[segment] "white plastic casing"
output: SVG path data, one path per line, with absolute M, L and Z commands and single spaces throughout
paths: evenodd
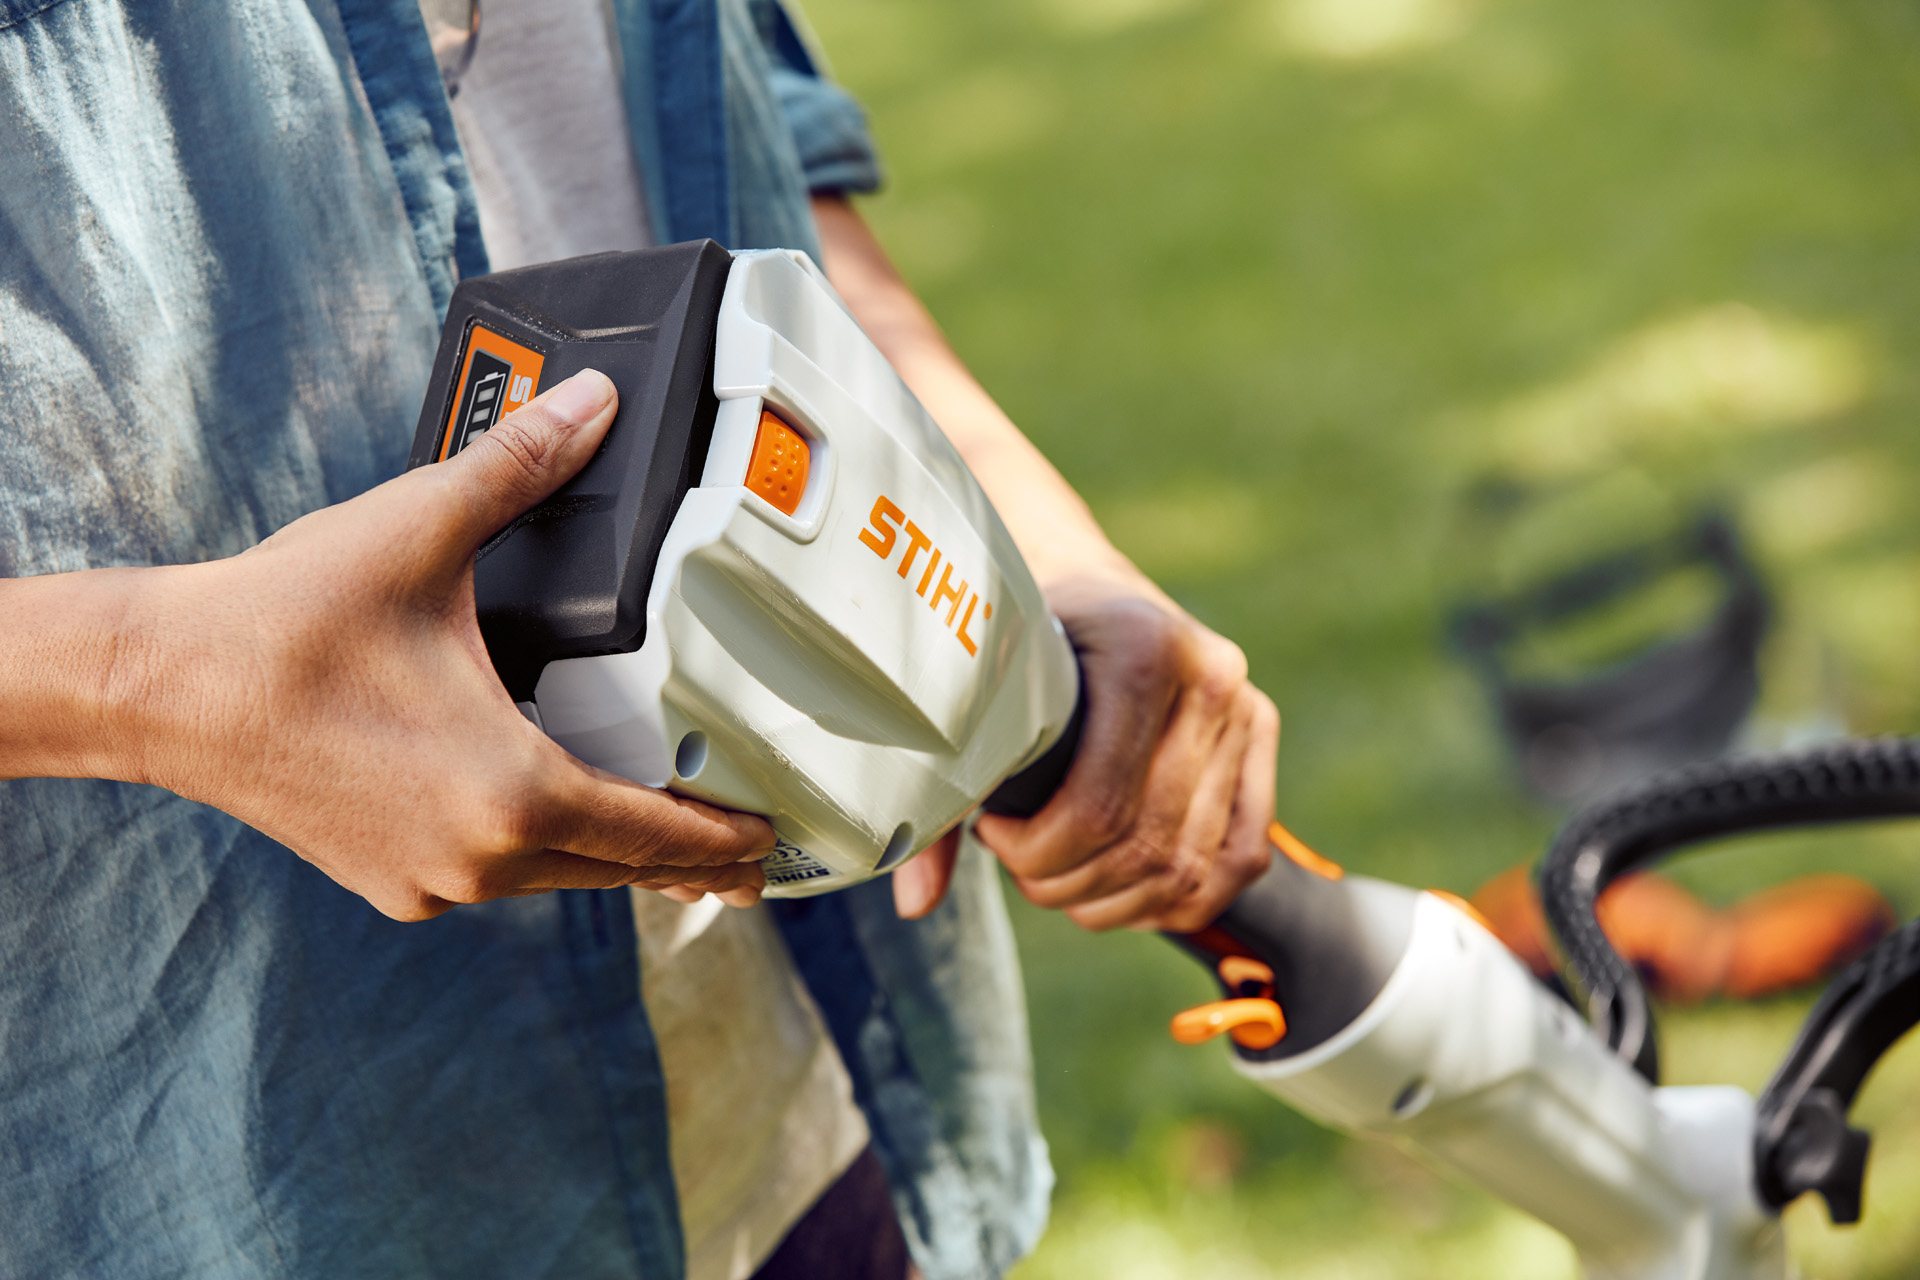
M 811 896 L 888 871 L 958 821 L 995 785 L 1051 745 L 1071 717 L 1078 678 L 1072 651 L 996 512 L 954 449 L 806 256 L 784 250 L 736 254 L 718 315 L 714 388 L 720 403 L 705 471 L 672 522 L 650 586 L 644 644 L 637 652 L 554 661 L 538 681 L 533 712 L 546 732 L 581 759 L 633 780 L 771 818 L 781 843 L 765 864 L 769 896 Z M 806 437 L 811 459 L 805 490 L 790 517 L 744 486 L 763 405 Z
M 1735 1087 L 1653 1088 L 1611 1052 L 1573 1011 L 1535 982 L 1499 941 L 1463 913 L 1434 895 L 1421 894 L 1408 950 L 1381 993 L 1361 1016 L 1334 1038 L 1296 1057 L 1263 1063 L 1236 1058 L 1237 1070 L 1299 1110 L 1334 1127 L 1393 1141 L 1485 1188 L 1570 1237 L 1587 1276 L 1607 1280 L 1782 1280 L 1787 1274 L 1780 1223 L 1761 1209 L 1750 1187 L 1754 1102 Z

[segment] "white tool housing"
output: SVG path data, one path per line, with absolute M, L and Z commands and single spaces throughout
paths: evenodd
M 813 896 L 887 872 L 960 820 L 1003 779 L 1039 755 L 1061 734 L 1074 709 L 1078 677 L 1073 654 L 1003 524 L 958 454 L 806 256 L 787 250 L 735 254 L 720 307 L 713 376 L 719 408 L 704 471 L 671 524 L 648 595 L 645 640 L 636 652 L 555 660 L 541 674 L 529 712 L 549 735 L 582 760 L 642 783 L 770 817 L 781 843 L 765 865 L 769 897 Z M 790 515 L 745 486 L 764 408 L 802 436 L 810 457 L 803 492 Z

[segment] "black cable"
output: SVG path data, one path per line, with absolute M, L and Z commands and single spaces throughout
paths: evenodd
M 1658 860 L 1678 847 L 1708 839 L 1775 828 L 1920 815 L 1920 739 L 1849 740 L 1801 751 L 1690 766 L 1636 784 L 1579 812 L 1557 835 L 1540 869 L 1542 903 L 1573 973 L 1586 992 L 1589 1015 L 1614 1050 L 1651 1082 L 1658 1083 L 1659 1070 L 1652 1015 L 1644 985 L 1607 939 L 1596 918 L 1597 899 L 1614 879 Z

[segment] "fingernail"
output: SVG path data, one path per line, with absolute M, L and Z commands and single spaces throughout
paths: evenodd
M 610 380 L 603 374 L 595 370 L 584 370 L 570 377 L 553 390 L 547 404 L 548 410 L 566 421 L 578 423 L 594 417 L 612 398 L 616 390 Z

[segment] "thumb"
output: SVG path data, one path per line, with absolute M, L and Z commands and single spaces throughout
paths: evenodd
M 947 832 L 921 853 L 900 866 L 892 875 L 896 913 L 901 919 L 921 919 L 938 907 L 944 898 L 952 880 L 959 850 L 961 830 L 957 826 Z
M 617 409 L 617 394 L 609 378 L 597 371 L 584 369 L 506 417 L 455 456 L 434 468 L 453 504 L 446 530 L 463 556 L 469 556 L 500 528 L 559 488 L 585 465 L 600 445 Z

